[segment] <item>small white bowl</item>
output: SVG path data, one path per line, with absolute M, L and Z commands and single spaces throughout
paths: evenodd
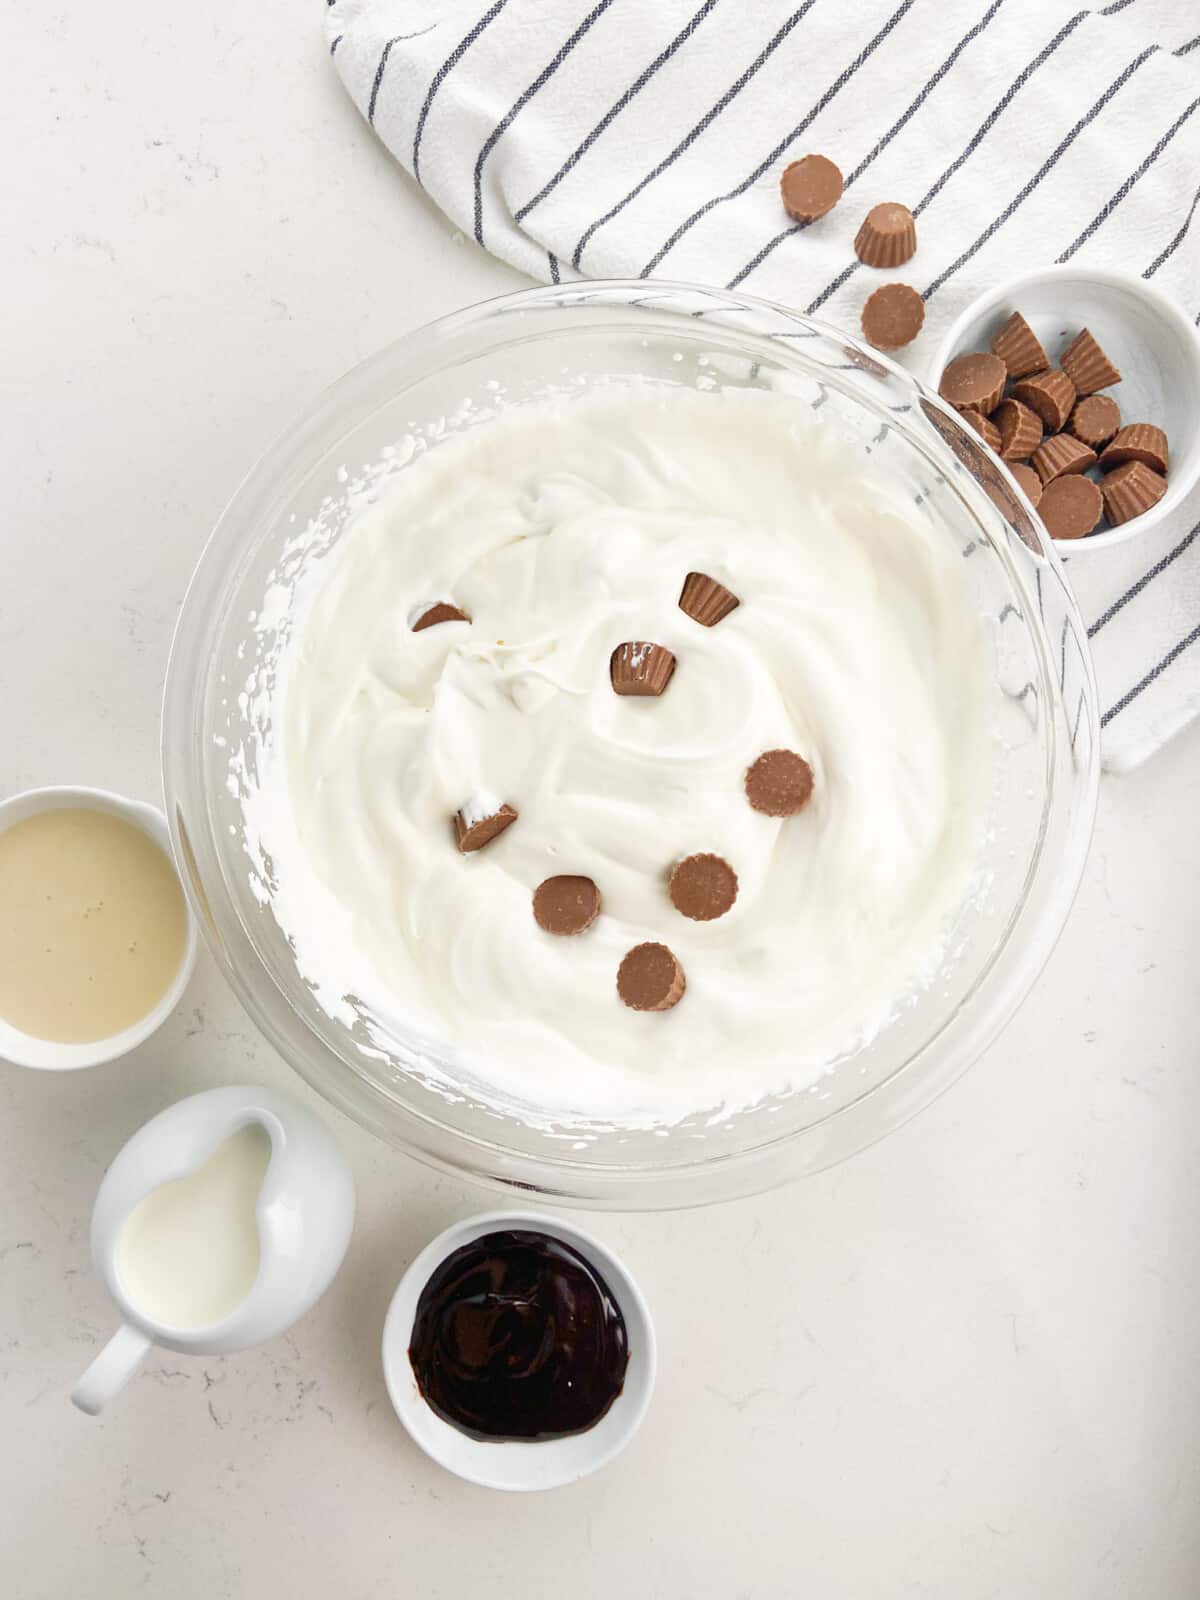
M 34 1037 L 0 1019 L 0 1058 L 21 1066 L 47 1070 L 72 1070 L 94 1066 L 121 1057 L 149 1038 L 173 1012 L 183 995 L 194 969 L 197 951 L 197 928 L 181 886 L 187 921 L 186 945 L 181 963 L 170 986 L 155 1007 L 136 1023 L 116 1035 L 84 1043 L 64 1043 Z M 169 862 L 173 862 L 172 846 L 164 814 L 154 807 L 104 790 L 86 787 L 66 786 L 30 790 L 0 803 L 0 833 L 38 813 L 68 809 L 90 809 L 117 816 L 139 828 L 163 850 Z
M 1070 339 L 1086 326 L 1122 373 L 1122 381 L 1108 391 L 1121 407 L 1122 425 L 1141 421 L 1157 424 L 1169 436 L 1170 462 L 1167 491 L 1157 505 L 1132 521 L 1077 540 L 1055 542 L 1070 554 L 1107 549 L 1143 534 L 1178 507 L 1200 478 L 1200 332 L 1173 300 L 1138 276 L 1066 263 L 1011 279 L 976 299 L 950 327 L 931 364 L 927 381 L 936 389 L 946 365 L 961 352 L 990 349 L 991 339 L 1013 310 L 1022 312 L 1055 364 Z
M 598 1241 L 572 1225 L 539 1213 L 505 1210 L 475 1216 L 446 1229 L 423 1250 L 404 1273 L 389 1308 L 383 1334 L 383 1363 L 387 1388 L 395 1410 L 412 1439 L 435 1461 L 460 1477 L 484 1487 L 509 1491 L 538 1491 L 565 1485 L 588 1475 L 615 1457 L 637 1430 L 651 1399 L 656 1367 L 655 1337 L 649 1310 L 634 1280 L 618 1259 Z M 457 1430 L 429 1408 L 417 1385 L 408 1354 L 418 1300 L 434 1270 L 455 1250 L 491 1232 L 513 1229 L 542 1232 L 571 1246 L 590 1263 L 608 1285 L 624 1317 L 628 1338 L 629 1360 L 623 1389 L 606 1414 L 588 1431 L 558 1439 L 538 1441 L 478 1441 Z

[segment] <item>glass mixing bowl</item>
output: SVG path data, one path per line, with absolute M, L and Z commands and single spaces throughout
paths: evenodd
M 312 1086 L 359 1123 L 422 1160 L 464 1175 L 594 1207 L 650 1209 L 736 1197 L 830 1165 L 884 1135 L 933 1099 L 992 1041 L 1038 975 L 1064 922 L 1081 875 L 1093 820 L 1098 776 L 1098 717 L 1085 631 L 1049 539 L 1006 471 L 946 406 L 905 372 L 830 327 L 754 298 L 674 284 L 597 282 L 533 290 L 470 308 L 401 339 L 338 381 L 252 471 L 215 529 L 188 590 L 173 648 L 165 697 L 163 757 L 168 818 L 189 894 L 216 959 L 259 1028 Z M 872 1041 L 807 1091 L 778 1096 L 721 1121 L 698 1115 L 668 1129 L 598 1131 L 587 1140 L 504 1113 L 465 1080 L 452 1100 L 413 1071 L 415 1042 L 396 1034 L 382 1052 L 364 1028 L 330 1020 L 297 972 L 290 946 L 252 885 L 239 793 L 238 760 L 253 761 L 253 725 L 268 713 L 274 625 L 261 611 L 272 576 L 293 559 L 297 531 L 314 522 L 335 539 L 354 497 L 405 466 L 401 442 L 416 429 L 432 440 L 472 421 L 470 406 L 490 408 L 581 382 L 647 378 L 674 384 L 768 388 L 799 397 L 883 473 L 962 562 L 970 594 L 994 638 L 995 771 L 978 890 L 958 915 L 942 971 Z

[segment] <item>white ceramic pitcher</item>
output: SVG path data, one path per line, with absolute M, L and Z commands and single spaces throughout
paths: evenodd
M 349 1243 L 354 1217 L 354 1187 L 348 1164 L 324 1123 L 306 1107 L 280 1091 L 250 1086 L 215 1089 L 184 1099 L 147 1122 L 122 1148 L 100 1186 L 93 1214 L 91 1238 L 94 1266 L 123 1316 L 123 1324 L 80 1379 L 71 1398 L 85 1413 L 96 1414 L 128 1381 L 153 1344 L 185 1354 L 225 1354 L 271 1338 L 286 1329 L 315 1303 L 337 1272 Z M 270 1153 L 255 1207 L 260 1262 L 252 1287 L 227 1317 L 208 1326 L 180 1328 L 153 1319 L 128 1291 L 118 1268 L 118 1241 L 131 1212 L 153 1189 L 197 1171 L 234 1134 L 252 1124 L 262 1128 L 270 1141 Z

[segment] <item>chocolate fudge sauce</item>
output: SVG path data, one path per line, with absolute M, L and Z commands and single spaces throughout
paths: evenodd
M 628 1361 L 627 1333 L 623 1317 L 609 1286 L 578 1252 L 559 1239 L 534 1231 L 498 1231 L 472 1241 L 447 1257 L 430 1277 L 418 1302 L 408 1354 L 418 1386 L 433 1411 L 459 1430 L 480 1440 L 545 1440 L 586 1431 L 603 1417 L 622 1390 Z

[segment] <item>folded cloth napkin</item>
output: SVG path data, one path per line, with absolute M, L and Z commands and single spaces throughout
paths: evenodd
M 1195 0 L 1121 0 L 1093 10 L 1061 0 L 996 0 L 949 6 L 940 0 L 483 0 L 330 0 L 326 15 L 333 61 L 354 101 L 387 147 L 463 231 L 515 266 L 541 279 L 653 276 L 738 287 L 856 329 L 862 302 L 877 280 L 856 262 L 851 242 L 864 208 L 880 199 L 904 200 L 919 217 L 920 252 L 900 273 L 925 296 L 927 326 L 906 361 L 919 374 L 945 328 L 972 297 L 1004 277 L 1045 262 L 1081 259 L 1138 272 L 1175 293 L 1193 317 L 1200 311 L 1200 129 L 1200 11 Z M 1200 711 L 1200 495 L 1180 517 L 1121 548 L 1071 560 L 1069 573 L 1090 628 L 1102 702 L 1105 766 L 1118 770 L 1137 764 Z M 781 208 L 777 180 L 785 163 L 817 149 L 843 167 L 849 199 L 813 229 L 793 225 Z

